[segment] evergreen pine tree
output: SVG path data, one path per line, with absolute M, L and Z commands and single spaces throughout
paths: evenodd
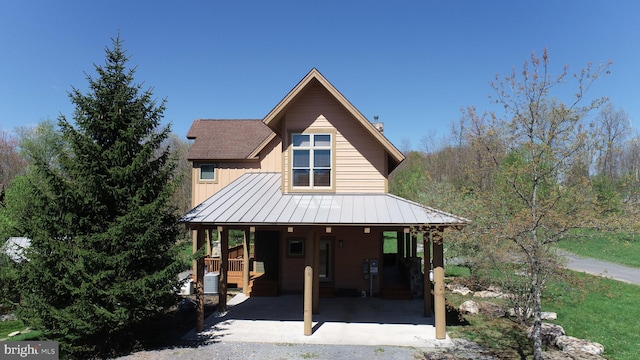
M 69 95 L 75 107 L 74 125 L 63 116 L 58 117 L 58 125 L 66 143 L 60 150 L 55 163 L 35 159 L 33 189 L 33 213 L 24 223 L 32 243 L 23 275 L 21 316 L 32 326 L 43 330 L 48 339 L 60 341 L 61 350 L 69 357 L 81 358 L 109 356 L 131 345 L 130 332 L 142 323 L 160 313 L 176 301 L 177 274 L 180 268 L 175 245 L 179 231 L 177 213 L 169 203 L 177 181 L 172 176 L 176 161 L 162 144 L 171 132 L 169 126 L 160 127 L 166 101 L 156 104 L 151 89 L 142 91 L 141 84 L 133 84 L 135 68 L 127 68 L 128 57 L 122 47 L 122 41 L 118 37 L 112 40 L 113 48 L 107 48 L 105 66 L 95 66 L 98 76 L 96 80 L 87 74 L 88 86 L 87 95 L 74 87 Z

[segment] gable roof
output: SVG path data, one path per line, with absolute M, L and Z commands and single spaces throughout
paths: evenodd
M 299 94 L 307 87 L 311 84 L 316 81 L 324 87 L 353 117 L 373 138 L 381 144 L 389 155 L 389 173 L 406 158 L 381 132 L 377 130 L 371 122 L 354 106 L 314 67 L 264 118 L 263 122 L 275 132 L 279 131 L 279 124 L 286 109 Z
M 229 119 L 201 119 L 194 121 L 187 134 L 187 139 L 196 139 L 191 147 L 187 155 L 187 159 L 191 161 L 198 160 L 226 160 L 249 159 L 257 156 L 257 152 L 263 147 L 265 143 L 275 135 L 272 130 L 263 123 L 261 119 L 227 120 Z
M 389 194 L 283 194 L 281 190 L 281 173 L 246 173 L 188 212 L 180 221 L 191 224 L 222 225 L 324 225 L 403 226 L 446 225 L 455 226 L 468 224 L 469 220 L 441 211 Z

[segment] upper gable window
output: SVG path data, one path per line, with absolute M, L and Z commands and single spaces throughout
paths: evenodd
M 295 188 L 308 188 L 312 189 L 317 188 L 331 188 L 332 172 L 332 134 L 318 133 L 309 133 L 307 134 L 292 134 L 292 141 L 293 156 L 292 165 L 292 186 Z

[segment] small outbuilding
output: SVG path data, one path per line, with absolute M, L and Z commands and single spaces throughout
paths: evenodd
M 24 254 L 24 250 L 30 246 L 30 239 L 26 237 L 10 237 L 5 243 L 2 247 L 2 251 L 14 261 L 17 262 L 21 262 L 27 260 Z

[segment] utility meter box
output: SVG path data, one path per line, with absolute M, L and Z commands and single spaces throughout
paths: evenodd
M 362 275 L 364 279 L 369 279 L 369 270 L 370 272 L 369 264 L 368 260 L 365 259 L 362 264 Z
M 204 275 L 204 293 L 207 294 L 218 294 L 218 291 L 219 273 L 215 272 L 209 272 Z
M 371 275 L 378 275 L 379 270 L 378 263 L 378 259 L 370 259 L 369 262 L 369 267 L 370 267 L 369 271 Z

